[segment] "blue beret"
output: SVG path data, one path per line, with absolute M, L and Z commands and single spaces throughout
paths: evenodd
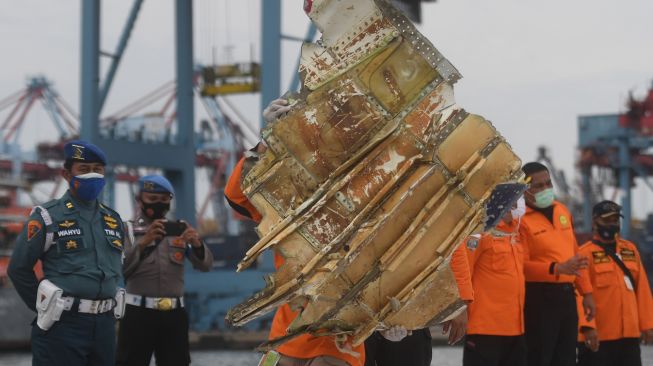
M 103 151 L 98 147 L 88 142 L 81 140 L 74 140 L 65 144 L 64 149 L 64 159 L 69 160 L 90 163 L 99 162 L 106 166 L 106 157 Z
M 158 175 L 150 175 L 139 178 L 140 192 L 157 193 L 169 193 L 174 196 L 174 189 L 172 185 L 165 177 Z

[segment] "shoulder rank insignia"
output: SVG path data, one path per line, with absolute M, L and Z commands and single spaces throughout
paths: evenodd
M 31 220 L 28 222 L 27 229 L 27 240 L 29 241 L 35 236 L 42 230 L 42 224 L 37 220 Z
M 115 229 L 119 226 L 117 225 L 119 224 L 110 222 L 105 222 L 107 226 L 111 229 Z
M 594 264 L 606 263 L 610 263 L 610 259 L 604 251 L 594 251 L 592 252 L 593 260 Z
M 467 240 L 466 245 L 467 249 L 474 251 L 478 246 L 479 239 L 475 237 L 469 237 Z
M 76 241 L 72 240 L 70 240 L 66 242 L 66 249 L 68 250 L 77 249 L 78 246 Z
M 113 240 L 112 243 L 117 247 L 122 247 L 122 242 L 120 240 L 116 239 L 117 240 Z
M 622 249 L 620 252 L 621 257 L 623 261 L 635 261 L 636 259 L 635 252 L 632 250 L 626 249 Z
M 66 203 L 65 201 L 65 207 L 69 209 L 73 209 L 74 207 L 73 203 L 71 201 L 67 201 Z
M 75 225 L 77 223 L 74 221 L 69 221 L 67 220 L 63 222 L 58 224 L 61 227 L 66 228 L 70 228 L 70 227 Z
M 103 217 L 106 222 L 118 223 L 117 222 L 117 220 L 111 216 L 109 215 L 104 215 Z

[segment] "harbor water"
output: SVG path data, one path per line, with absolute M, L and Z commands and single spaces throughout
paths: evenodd
M 237 351 L 215 350 L 213 351 L 192 351 L 191 356 L 193 366 L 257 366 L 260 356 L 258 353 L 251 351 Z M 462 347 L 434 347 L 432 366 L 457 366 L 462 364 Z M 27 366 L 31 365 L 31 354 L 22 352 L 24 353 L 0 353 L 0 366 Z M 642 365 L 653 365 L 653 347 L 649 346 L 642 346 Z

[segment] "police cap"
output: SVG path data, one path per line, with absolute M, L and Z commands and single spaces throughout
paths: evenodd
M 592 216 L 593 218 L 604 217 L 608 217 L 616 214 L 622 217 L 621 211 L 622 207 L 612 201 L 605 200 L 598 203 L 593 207 Z
M 165 177 L 158 175 L 148 175 L 140 178 L 139 180 L 140 192 L 157 193 L 168 193 L 174 196 L 174 189 L 172 185 Z

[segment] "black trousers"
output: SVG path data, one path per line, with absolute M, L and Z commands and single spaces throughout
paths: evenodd
M 578 366 L 642 366 L 639 339 L 635 338 L 624 338 L 622 339 L 607 341 L 601 341 L 597 352 L 593 352 L 587 348 L 583 343 L 579 344 L 578 349 Z
M 188 317 L 184 307 L 168 311 L 162 311 L 127 305 L 124 316 L 119 325 L 118 337 L 117 366 L 149 366 L 152 355 L 154 353 L 157 366 L 175 366 L 190 365 L 188 331 Z
M 524 335 L 518 336 L 475 335 L 466 335 L 463 356 L 463 366 L 527 366 L 527 352 L 525 339 Z
M 112 311 L 97 315 L 64 311 L 59 321 L 55 322 L 49 330 L 45 331 L 38 327 L 35 321 L 32 327 L 31 347 L 33 356 L 32 366 L 113 366 L 115 362 L 115 319 Z
M 425 328 L 426 329 L 414 330 L 411 335 L 398 342 L 389 341 L 382 336 L 377 332 L 373 333 L 365 342 L 365 366 L 430 366 L 432 358 L 432 354 L 431 335 L 429 329 Z
M 528 352 L 528 366 L 573 366 L 576 362 L 576 347 L 578 331 L 578 316 L 573 285 L 569 284 L 543 283 L 530 283 L 526 282 L 525 310 L 525 333 Z

